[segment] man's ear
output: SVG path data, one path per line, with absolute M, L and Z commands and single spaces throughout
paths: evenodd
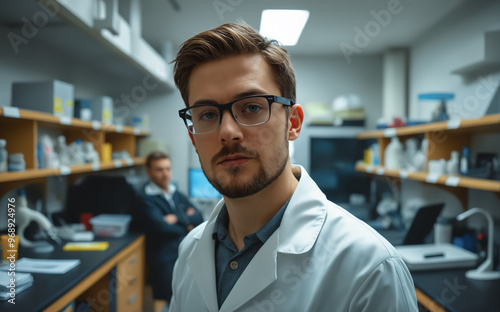
M 188 131 L 188 134 L 191 140 L 192 144 L 195 149 L 196 153 L 198 153 L 195 142 L 193 136 L 193 134 L 192 133 Z
M 289 118 L 288 140 L 292 141 L 298 138 L 302 128 L 303 118 L 304 120 L 304 115 L 303 110 L 300 104 L 296 104 L 290 107 Z

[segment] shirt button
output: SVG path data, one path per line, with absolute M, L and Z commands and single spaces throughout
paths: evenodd
M 232 270 L 236 270 L 238 267 L 238 262 L 236 261 L 232 261 L 230 264 L 230 266 Z

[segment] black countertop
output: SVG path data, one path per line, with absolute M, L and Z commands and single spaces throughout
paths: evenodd
M 20 257 L 38 258 L 45 259 L 80 259 L 81 263 L 75 268 L 64 274 L 48 274 L 32 273 L 34 280 L 34 285 L 15 296 L 15 304 L 12 304 L 7 301 L 0 301 L 0 311 L 4 312 L 13 311 L 32 312 L 44 310 L 75 286 L 94 271 L 140 236 L 140 234 L 134 234 L 130 233 L 121 238 L 101 237 L 96 237 L 94 241 L 109 241 L 109 247 L 103 251 L 63 251 L 61 246 L 56 247 L 54 252 L 34 254 L 22 249 L 19 250 Z
M 486 312 L 500 312 L 500 280 L 488 281 L 472 280 L 465 277 L 465 272 L 469 269 L 450 269 L 448 270 L 440 270 L 411 272 L 416 287 L 440 305 L 446 309 L 453 312 L 473 312 L 477 311 Z
M 471 280 L 465 277 L 465 272 L 471 268 L 465 269 L 454 269 L 440 270 L 418 271 L 411 271 L 415 286 L 425 294 L 444 308 L 452 312 L 473 312 L 477 311 L 486 312 L 500 312 L 500 280 L 488 281 Z M 379 230 L 379 233 L 395 246 L 399 245 L 403 242 L 404 233 L 393 230 Z M 367 220 L 369 215 L 369 207 L 365 206 L 340 205 L 357 217 L 363 220 Z

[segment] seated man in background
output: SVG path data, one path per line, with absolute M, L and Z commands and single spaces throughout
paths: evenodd
M 180 193 L 171 182 L 171 161 L 169 156 L 162 152 L 157 151 L 149 154 L 146 161 L 146 169 L 150 180 L 141 189 L 139 194 L 143 204 L 141 209 L 137 210 L 134 217 L 136 224 L 146 236 L 146 262 L 148 270 L 148 278 L 153 290 L 153 296 L 155 300 L 155 306 L 161 307 L 170 300 L 172 293 L 171 284 L 173 268 L 178 255 L 178 248 L 181 241 L 188 232 L 203 221 L 200 211 L 194 207 L 187 197 Z

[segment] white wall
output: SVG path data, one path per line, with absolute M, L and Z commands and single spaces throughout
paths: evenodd
M 413 44 L 410 54 L 410 108 L 409 117 L 414 119 L 429 118 L 430 112 L 434 107 L 434 103 L 418 101 L 418 94 L 428 92 L 450 92 L 455 93 L 455 100 L 451 102 L 450 117 L 465 119 L 481 117 L 486 111 L 500 83 L 500 71 L 495 71 L 482 73 L 478 75 L 459 76 L 450 72 L 480 60 L 484 52 L 484 44 L 483 35 L 485 31 L 500 30 L 500 1 L 483 0 L 481 1 L 471 1 L 459 9 Z M 410 199 L 421 198 L 428 202 L 446 201 L 445 215 L 453 216 L 460 212 L 462 208 L 454 197 L 440 188 L 414 182 L 402 184 L 402 194 L 405 199 L 404 206 Z M 500 215 L 498 208 L 500 204 L 499 197 L 490 192 L 470 190 L 468 208 L 478 206 L 488 209 L 499 221 Z M 500 149 L 497 144 L 486 143 L 480 146 L 481 139 L 476 136 L 472 149 L 478 151 L 489 151 L 493 148 L 496 153 L 500 156 Z M 500 103 L 497 103 L 497 112 L 500 108 Z
M 455 70 L 478 61 L 484 53 L 484 44 L 483 35 L 485 31 L 500 30 L 500 2 L 492 0 L 483 0 L 481 1 L 471 1 L 443 21 L 419 40 L 411 47 L 410 74 L 410 117 L 418 119 L 424 117 L 428 117 L 429 111 L 434 108 L 434 104 L 430 102 L 418 101 L 418 94 L 428 92 L 450 92 L 455 93 L 455 99 L 452 104 L 453 115 L 462 119 L 479 117 L 484 114 L 494 94 L 494 88 L 500 84 L 500 72 L 485 73 L 479 76 L 471 76 L 465 77 L 450 73 Z
M 365 107 L 367 119 L 366 125 L 368 129 L 375 128 L 377 119 L 381 117 L 382 99 L 382 72 L 383 60 L 382 56 L 362 56 L 358 57 L 348 64 L 343 56 L 316 56 L 312 57 L 291 55 L 292 63 L 295 69 L 297 84 L 297 102 L 304 105 L 310 102 L 323 102 L 330 105 L 337 96 L 351 93 L 355 93 L 359 95 L 362 103 Z
M 172 165 L 172 180 L 177 183 L 180 190 L 186 194 L 188 190 L 188 183 L 187 170 L 190 166 L 194 151 L 185 126 L 178 114 L 178 110 L 185 107 L 182 99 L 178 90 L 168 94 L 154 95 L 148 99 L 148 102 L 133 111 L 139 115 L 149 114 L 151 129 L 151 138 L 167 142 L 168 146 L 168 152 L 171 157 Z M 197 161 L 195 163 L 199 165 Z

